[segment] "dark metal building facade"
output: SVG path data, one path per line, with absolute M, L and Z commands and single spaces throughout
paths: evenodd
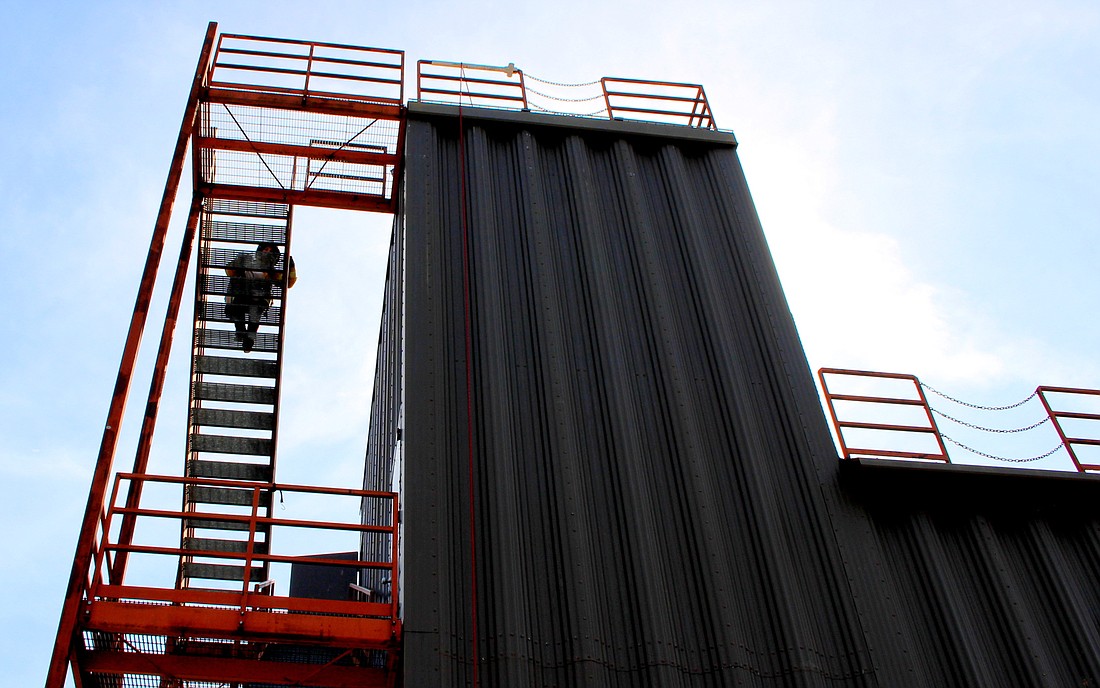
M 842 471 L 729 134 L 668 126 L 621 123 L 412 104 L 408 116 L 404 211 L 391 259 L 366 487 L 388 487 L 390 466 L 403 470 L 404 673 L 406 686 L 966 686 L 1097 685 L 1100 599 L 1093 581 L 1100 550 L 1095 510 L 1019 490 L 1031 500 L 1022 511 L 986 492 L 1000 483 L 939 475 L 894 481 Z

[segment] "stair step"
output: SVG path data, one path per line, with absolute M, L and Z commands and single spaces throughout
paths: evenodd
M 195 358 L 195 373 L 247 377 L 275 378 L 277 369 L 276 361 L 252 358 L 234 358 L 203 355 Z
M 219 530 L 228 531 L 247 531 L 249 528 L 248 524 L 236 521 L 225 521 L 214 518 L 208 519 L 192 519 L 184 519 L 184 529 L 191 529 Z M 265 529 L 261 526 L 257 528 L 262 532 Z
M 208 240 L 230 243 L 238 243 L 254 245 L 264 242 L 269 242 L 281 245 L 285 245 L 285 224 L 275 224 L 221 220 L 216 220 L 205 223 L 206 235 Z
M 272 456 L 272 440 L 263 438 L 227 436 L 196 433 L 191 435 L 191 452 L 206 452 L 260 456 Z
M 208 504 L 242 506 L 252 506 L 253 490 L 221 487 L 213 487 L 193 485 L 186 492 L 187 502 L 198 504 Z M 265 508 L 269 506 L 271 501 L 270 491 L 260 491 L 259 500 L 259 506 Z
M 240 249 L 220 248 L 208 248 L 202 255 L 202 265 L 207 268 L 212 268 L 216 270 L 224 269 L 227 265 L 241 255 L 246 255 L 251 254 L 256 250 L 253 245 L 251 248 Z M 285 256 L 282 256 L 283 251 L 280 247 L 281 258 L 276 264 L 273 269 L 281 272 L 284 268 L 284 264 Z M 272 283 L 279 283 L 278 279 Z M 283 242 L 275 242 L 274 243 L 280 244 Z
M 214 198 L 207 201 L 207 210 L 217 215 L 230 215 L 259 218 L 273 218 L 286 219 L 289 214 L 289 206 L 286 204 L 261 201 L 246 201 Z
M 217 409 L 199 408 L 194 410 L 193 423 L 197 426 L 210 426 L 228 428 L 271 430 L 274 425 L 274 415 L 270 413 Z
M 275 387 L 252 385 L 243 385 L 224 383 L 212 383 L 202 382 L 199 386 L 196 398 L 200 400 L 221 401 L 273 405 L 276 400 Z
M 202 320 L 209 322 L 231 322 L 230 318 L 226 315 L 225 308 L 226 304 L 222 301 L 207 301 L 203 300 L 202 314 Z M 278 326 L 280 322 L 280 316 L 281 310 L 279 306 L 273 305 L 266 310 L 261 317 L 260 322 L 265 325 Z
M 272 477 L 272 470 L 270 465 L 203 460 L 193 460 L 188 462 L 188 475 L 192 477 L 241 480 L 260 482 L 270 482 Z
M 241 341 L 237 339 L 235 331 L 226 329 L 222 330 L 208 329 L 202 329 L 199 336 L 200 346 L 207 348 L 237 350 L 242 350 Z M 278 334 L 268 332 L 258 332 L 255 337 L 253 351 L 262 352 L 276 352 L 278 348 Z
M 238 553 L 243 554 L 247 553 L 248 542 L 240 540 L 226 540 L 222 539 L 189 537 L 184 539 L 182 549 L 190 551 L 205 551 L 225 553 Z M 267 554 L 267 542 L 255 542 L 252 547 L 255 554 Z
M 219 564 L 184 562 L 183 567 L 184 577 L 193 579 L 197 578 L 201 579 L 235 581 L 244 581 L 245 567 Z M 250 577 L 252 581 L 259 582 L 263 580 L 263 568 L 253 566 Z
M 200 284 L 202 293 L 208 295 L 227 295 L 229 290 L 229 277 L 219 270 L 212 273 L 203 273 Z M 282 298 L 282 288 L 280 283 L 272 286 L 272 297 L 277 300 Z

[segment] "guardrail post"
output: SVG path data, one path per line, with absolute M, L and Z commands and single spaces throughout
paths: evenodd
M 1073 448 L 1071 443 L 1062 428 L 1058 418 L 1058 414 L 1054 412 L 1045 395 L 1047 388 L 1042 385 L 1036 388 L 1036 393 L 1044 407 L 1053 425 L 1057 432 L 1062 443 L 1070 457 L 1076 469 L 1080 473 L 1086 473 L 1085 469 L 1079 461 Z

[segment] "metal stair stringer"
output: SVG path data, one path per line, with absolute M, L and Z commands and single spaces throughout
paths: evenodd
M 252 547 L 248 548 L 249 524 L 240 517 L 269 517 L 275 471 L 282 344 L 285 321 L 285 267 L 288 261 L 292 211 L 287 204 L 210 198 L 205 201 L 199 245 L 196 286 L 186 476 L 219 481 L 215 486 L 188 485 L 184 491 L 183 511 L 196 513 L 182 523 L 181 548 L 188 553 L 181 558 L 176 587 L 206 589 L 238 588 L 269 579 L 267 562 L 247 561 L 249 555 L 262 556 L 269 552 L 270 527 L 263 524 L 255 526 Z M 252 253 L 265 241 L 277 245 L 281 253 L 271 288 L 271 303 L 261 317 L 251 351 L 244 351 L 243 342 L 225 308 L 231 282 L 225 268 L 238 256 Z M 256 491 L 257 484 L 268 488 Z

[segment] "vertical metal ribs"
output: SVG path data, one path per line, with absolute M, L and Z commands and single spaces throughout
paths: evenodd
M 239 520 L 218 520 L 220 515 L 269 517 L 271 489 L 260 490 L 258 502 L 253 500 L 254 486 L 274 482 L 284 295 L 282 283 L 272 284 L 270 306 L 262 315 L 251 352 L 245 352 L 242 339 L 226 310 L 231 282 L 225 267 L 241 254 L 252 254 L 260 243 L 269 242 L 279 245 L 282 256 L 275 270 L 281 275 L 287 261 L 291 210 L 286 204 L 207 199 L 202 221 L 197 274 L 186 476 L 240 482 L 241 486 L 190 486 L 184 492 L 184 511 L 195 512 L 195 518 L 185 520 L 180 548 L 190 552 L 181 562 L 178 585 L 185 588 L 239 588 L 244 579 L 259 583 L 267 579 L 267 564 L 255 565 L 246 572 L 247 526 Z M 268 551 L 269 527 L 259 527 L 252 552 L 261 555 Z

